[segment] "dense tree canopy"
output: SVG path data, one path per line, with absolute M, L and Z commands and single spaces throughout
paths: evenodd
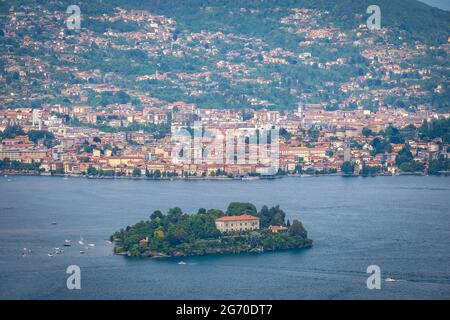
M 444 143 L 450 143 L 450 117 L 445 119 L 433 120 L 430 122 L 424 122 L 422 126 L 419 129 L 419 133 L 422 138 L 429 139 L 431 140 L 436 138 L 441 137 Z
M 227 215 L 243 215 L 245 214 L 254 215 L 258 212 L 256 208 L 253 204 L 249 203 L 235 202 L 233 202 L 229 204 L 229 205 L 226 212 Z
M 18 136 L 25 135 L 25 133 L 20 126 L 16 125 L 12 125 L 7 127 L 6 127 L 4 131 L 0 133 L 0 137 L 1 139 L 10 138 L 14 138 Z

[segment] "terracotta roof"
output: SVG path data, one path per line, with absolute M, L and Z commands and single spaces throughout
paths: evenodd
M 242 215 L 238 216 L 224 216 L 220 218 L 216 219 L 216 221 L 224 222 L 235 221 L 245 221 L 254 220 L 258 220 L 261 218 L 250 215 Z
M 270 230 L 275 231 L 273 230 L 277 231 L 286 230 L 289 228 L 282 226 L 274 226 L 270 225 L 269 228 Z

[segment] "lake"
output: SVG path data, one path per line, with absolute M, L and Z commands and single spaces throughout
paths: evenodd
M 91 180 L 82 178 L 30 177 L 1 177 L 0 182 L 0 299 L 450 299 L 450 177 L 426 177 L 408 176 L 365 178 L 309 177 L 246 181 L 148 181 L 126 180 Z M 225 209 L 230 201 L 252 201 L 259 209 L 264 204 L 271 206 L 279 204 L 289 219 L 300 219 L 314 241 L 314 248 L 271 253 L 194 257 L 159 260 L 118 256 L 112 254 L 112 245 L 105 241 L 114 231 L 147 218 L 156 208 L 165 211 L 171 207 L 179 206 L 186 212 L 196 212 L 199 207 Z M 379 265 L 383 278 L 394 278 L 395 282 L 382 282 L 381 290 L 369 290 L 366 285 L 367 275 L 366 270 L 369 265 Z M 66 267 L 77 264 L 81 269 L 81 290 L 68 290 L 66 286 Z M 53 257 L 47 255 L 57 247 L 62 248 L 65 239 L 72 240 L 73 246 L 64 248 L 64 253 Z M 96 245 L 87 249 L 77 244 L 81 236 L 86 244 L 91 243 Z M 23 254 L 23 248 L 32 249 L 31 253 Z M 187 261 L 187 265 L 178 265 L 179 260 Z

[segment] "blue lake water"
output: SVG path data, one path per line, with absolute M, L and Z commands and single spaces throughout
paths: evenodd
M 368 178 L 314 177 L 288 178 L 271 181 L 156 181 L 67 179 L 47 177 L 0 177 L 0 299 L 450 299 L 450 178 L 405 176 Z M 187 212 L 196 212 L 199 207 L 225 209 L 230 201 L 250 201 L 259 206 L 280 204 L 291 220 L 295 218 L 302 220 L 314 242 L 314 247 L 310 249 L 261 254 L 226 255 L 183 258 L 187 265 L 178 265 L 179 259 L 157 260 L 121 257 L 112 255 L 112 246 L 105 241 L 114 231 L 148 217 L 156 209 L 166 210 L 177 205 Z M 366 288 L 367 268 L 371 264 L 379 265 L 383 278 L 395 278 L 396 282 L 382 282 L 382 290 L 370 290 Z M 66 267 L 77 264 L 81 269 L 81 290 L 68 290 L 66 286 Z M 46 255 L 56 247 L 61 247 L 65 239 L 71 239 L 74 246 L 66 248 L 64 254 L 53 257 Z M 85 250 L 77 243 L 80 237 L 96 246 Z M 22 256 L 23 248 L 32 248 L 32 253 Z M 79 250 L 87 251 L 83 256 Z

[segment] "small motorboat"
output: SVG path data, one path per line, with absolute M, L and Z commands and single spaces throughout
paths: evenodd
M 80 251 L 80 254 L 84 254 L 86 252 L 84 251 Z
M 385 282 L 395 282 L 398 281 L 392 278 L 389 278 L 389 277 L 385 279 Z
M 183 261 L 178 262 L 179 265 L 187 265 L 187 263 Z
M 50 253 L 48 253 L 48 257 L 53 257 L 54 255 Z
M 64 242 L 64 246 L 71 246 L 71 240 L 65 240 Z
M 79 245 L 82 245 L 80 246 L 84 245 L 84 240 L 81 236 L 79 242 L 78 240 Z
M 87 245 L 90 247 L 95 247 L 95 244 L 91 244 L 93 243 Z

